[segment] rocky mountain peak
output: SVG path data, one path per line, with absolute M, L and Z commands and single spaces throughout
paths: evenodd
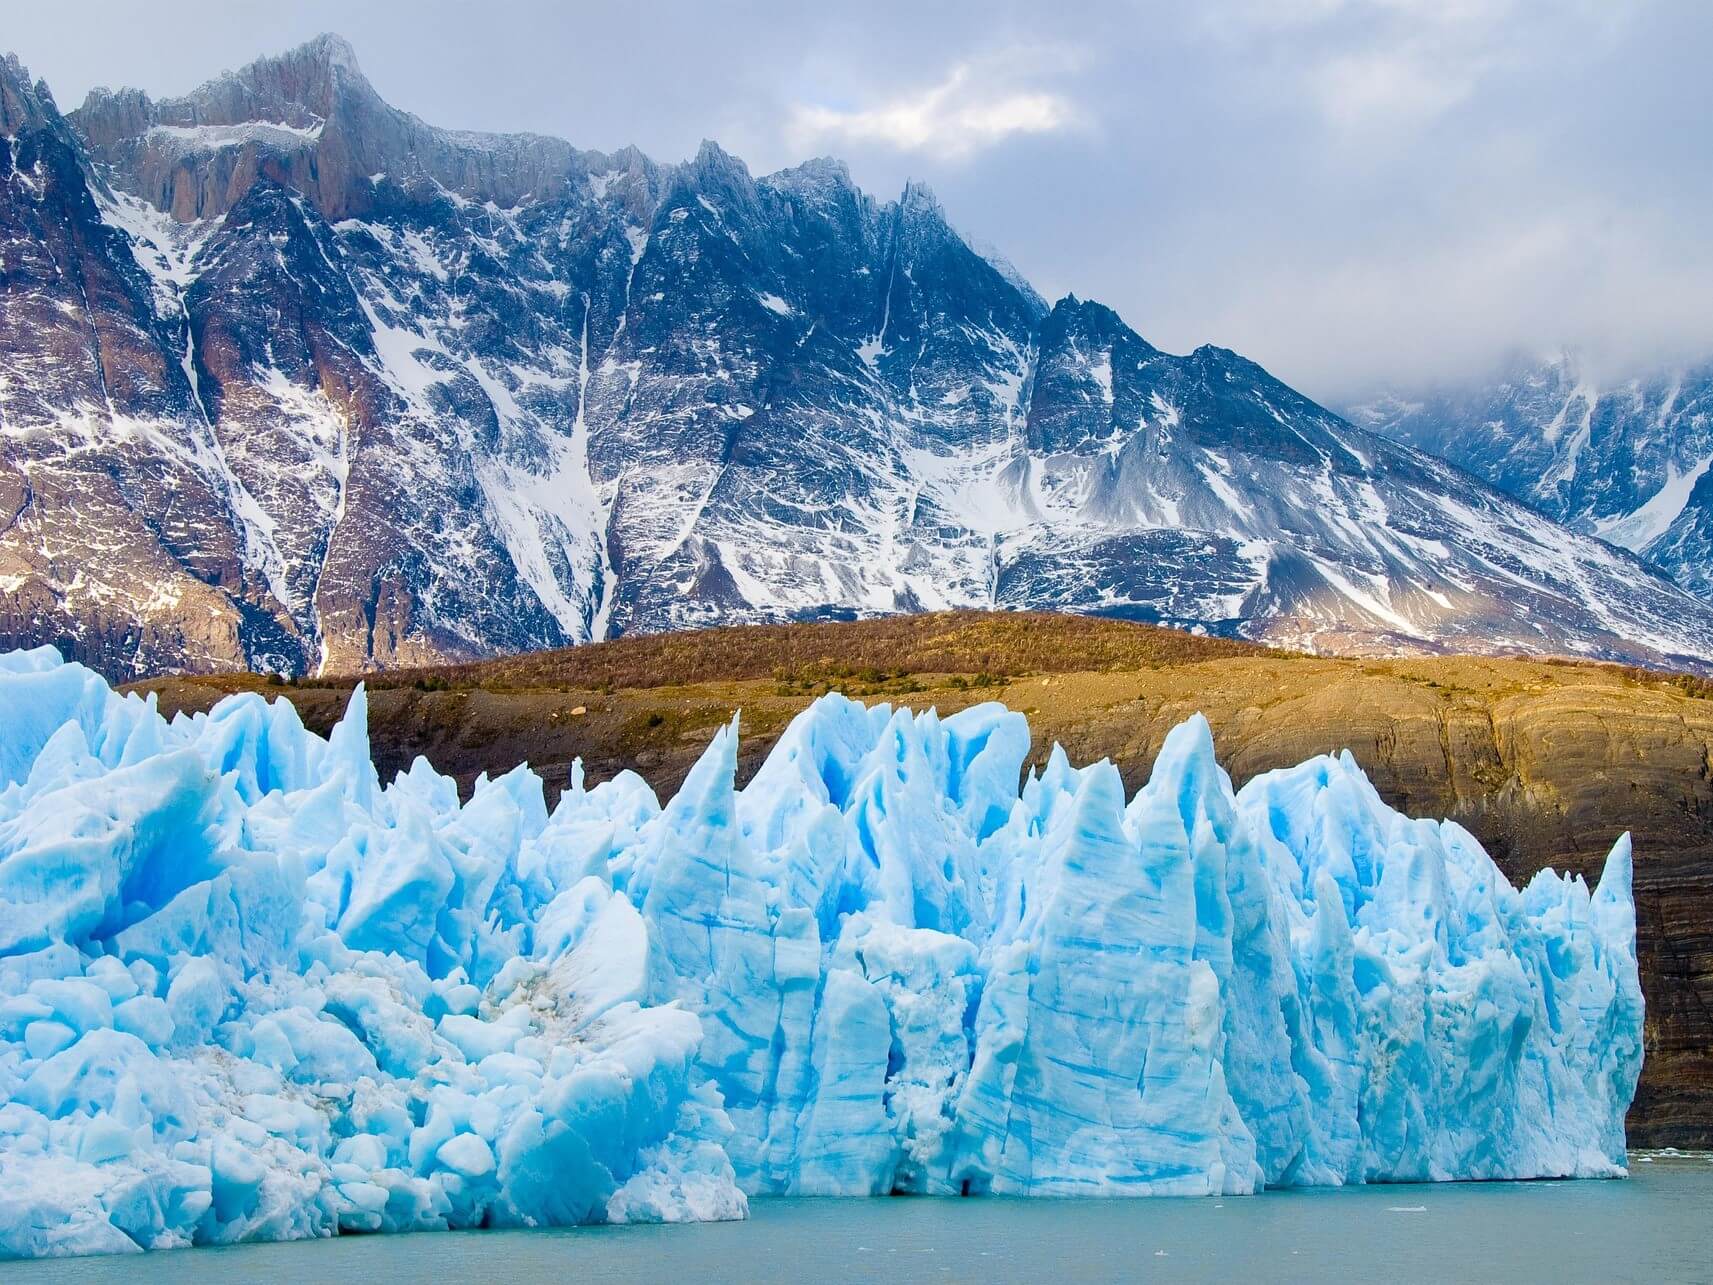
M 1399 388 L 1372 395 L 1346 411 L 1352 419 L 1377 432 L 1447 459 L 1573 528 L 1635 552 L 1696 595 L 1713 596 L 1713 361 L 1623 372 L 1599 370 L 1573 349 L 1540 354 L 1512 353 L 1487 378 L 1463 384 Z
M 690 171 L 699 175 L 716 176 L 740 175 L 746 179 L 750 177 L 747 166 L 740 160 L 728 152 L 715 141 L 710 139 L 703 139 L 699 145 L 696 155 L 690 164 Z
M 822 156 L 812 158 L 797 165 L 780 170 L 769 176 L 767 181 L 776 186 L 804 190 L 855 189 L 855 184 L 847 164 L 838 158 Z
M 385 106 L 362 73 L 351 45 L 338 35 L 326 33 L 281 54 L 259 58 L 235 72 L 229 72 L 201 86 L 186 98 L 192 117 L 186 124 L 237 124 L 252 121 L 268 121 L 296 128 L 310 128 L 344 113 L 352 114 Z
M 755 184 L 746 164 L 711 140 L 703 140 L 694 158 L 679 170 L 679 179 L 688 191 L 705 196 L 724 197 L 744 205 L 754 204 Z
M 329 220 L 363 216 L 376 206 L 378 185 L 385 179 L 402 188 L 439 187 L 465 198 L 508 206 L 555 189 L 599 157 L 579 153 L 563 140 L 527 134 L 491 135 L 437 128 L 388 104 L 364 76 L 348 41 L 328 33 L 281 54 L 264 57 L 207 82 L 183 97 L 153 100 L 135 90 L 97 91 L 70 117 L 96 161 L 115 176 L 122 187 L 183 222 L 222 215 L 240 199 L 259 176 L 305 194 Z
M 99 85 L 89 91 L 83 104 L 71 114 L 79 132 L 92 148 L 105 149 L 146 132 L 157 120 L 154 103 L 142 90 L 130 86 L 114 90 Z
M 1052 305 L 1042 327 L 1044 342 L 1055 336 L 1078 334 L 1099 338 L 1107 338 L 1129 329 L 1113 310 L 1097 302 L 1081 299 L 1073 293 L 1067 293 Z
M 900 198 L 900 207 L 908 213 L 920 215 L 944 221 L 945 215 L 944 209 L 929 185 L 921 181 L 913 179 L 907 181 Z
M 1233 350 L 1209 343 L 1204 343 L 1193 350 L 1188 358 L 1202 369 L 1231 368 L 1247 375 L 1259 377 L 1272 381 L 1273 377 L 1261 367 Z
M 855 227 L 869 224 L 878 208 L 877 203 L 858 188 L 845 164 L 833 158 L 820 157 L 777 171 L 758 180 L 759 185 L 784 196 L 818 218 L 823 218 Z
M 0 58 L 0 136 L 14 137 L 25 128 L 42 125 L 59 116 L 51 94 L 44 82 L 32 82 L 28 71 L 16 53 L 8 53 Z
M 332 32 L 323 32 L 294 51 L 299 55 L 313 60 L 327 69 L 357 77 L 362 76 L 355 49 L 343 36 Z

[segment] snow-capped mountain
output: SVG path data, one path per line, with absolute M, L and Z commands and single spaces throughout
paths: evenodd
M 1613 382 L 1595 380 L 1572 353 L 1537 362 L 1518 362 L 1492 383 L 1459 389 L 1440 389 L 1413 396 L 1386 394 L 1346 412 L 1358 424 L 1448 459 L 1577 530 L 1591 533 L 1636 553 L 1699 597 L 1713 597 L 1713 398 L 1713 363 L 1675 368 Z
M 1227 350 L 1160 353 L 1101 305 L 1067 298 L 1050 307 L 1003 262 L 970 248 L 923 186 L 882 203 L 827 159 L 759 178 L 712 143 L 683 165 L 578 150 L 560 140 L 439 130 L 384 103 L 338 37 L 325 37 L 166 101 L 100 90 L 65 117 L 13 59 L 0 72 L 0 643 L 52 642 L 112 673 L 249 665 L 340 670 L 457 658 L 703 623 L 970 606 L 1032 606 L 1115 613 L 1331 650 L 1514 649 L 1657 661 L 1713 658 L 1713 610 L 1606 544 L 1571 531 L 1428 456 L 1351 425 Z

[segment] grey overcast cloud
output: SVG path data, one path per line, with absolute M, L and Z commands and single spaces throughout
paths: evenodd
M 1154 344 L 1179 352 L 1208 341 L 1239 350 L 1312 395 L 1337 404 L 1381 387 L 1478 377 L 1508 353 L 1574 347 L 1610 377 L 1713 353 L 1713 75 L 1713 5 L 1697 0 L 1241 0 L 1217 3 L 963 4 L 563 4 L 523 0 L 306 3 L 160 1 L 13 7 L 1 38 L 69 109 L 94 85 L 134 84 L 157 96 L 184 92 L 211 76 L 331 29 L 347 36 L 381 95 L 438 125 L 555 134 L 602 151 L 633 142 L 660 160 L 682 159 L 711 137 L 761 173 L 825 153 L 843 158 L 865 189 L 889 197 L 912 177 L 928 182 L 966 236 L 1001 251 L 1050 299 L 1068 291 L 1110 304 Z

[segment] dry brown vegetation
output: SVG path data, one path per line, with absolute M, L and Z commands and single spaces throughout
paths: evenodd
M 989 679 L 1026 674 L 1140 669 L 1266 652 L 1257 645 L 1115 619 L 1036 612 L 996 613 L 970 611 L 887 617 L 856 621 L 743 626 L 627 637 L 609 642 L 465 664 L 363 676 L 372 688 L 420 685 L 431 689 L 478 687 L 489 690 L 643 688 L 764 679 L 806 686 L 852 679 L 869 683 L 919 674 L 990 675 Z M 349 686 L 355 678 L 324 680 L 326 684 Z

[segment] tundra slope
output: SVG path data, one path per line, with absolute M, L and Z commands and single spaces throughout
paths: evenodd
M 579 150 L 556 139 L 439 130 L 386 104 L 331 35 L 168 100 L 100 90 L 66 117 L 13 59 L 0 68 L 0 413 L 7 467 L 0 479 L 0 639 L 55 643 L 113 675 L 244 667 L 333 672 L 460 659 L 691 625 L 965 607 L 1037 607 L 1125 615 L 1317 649 L 1565 652 L 1651 662 L 1713 660 L 1713 611 L 1607 545 L 1573 533 L 1438 461 L 1355 428 L 1227 350 L 1160 353 L 1104 306 L 1068 297 L 1049 307 L 1007 267 L 971 250 L 923 186 L 877 202 L 828 159 L 758 178 L 712 143 L 683 165 Z

